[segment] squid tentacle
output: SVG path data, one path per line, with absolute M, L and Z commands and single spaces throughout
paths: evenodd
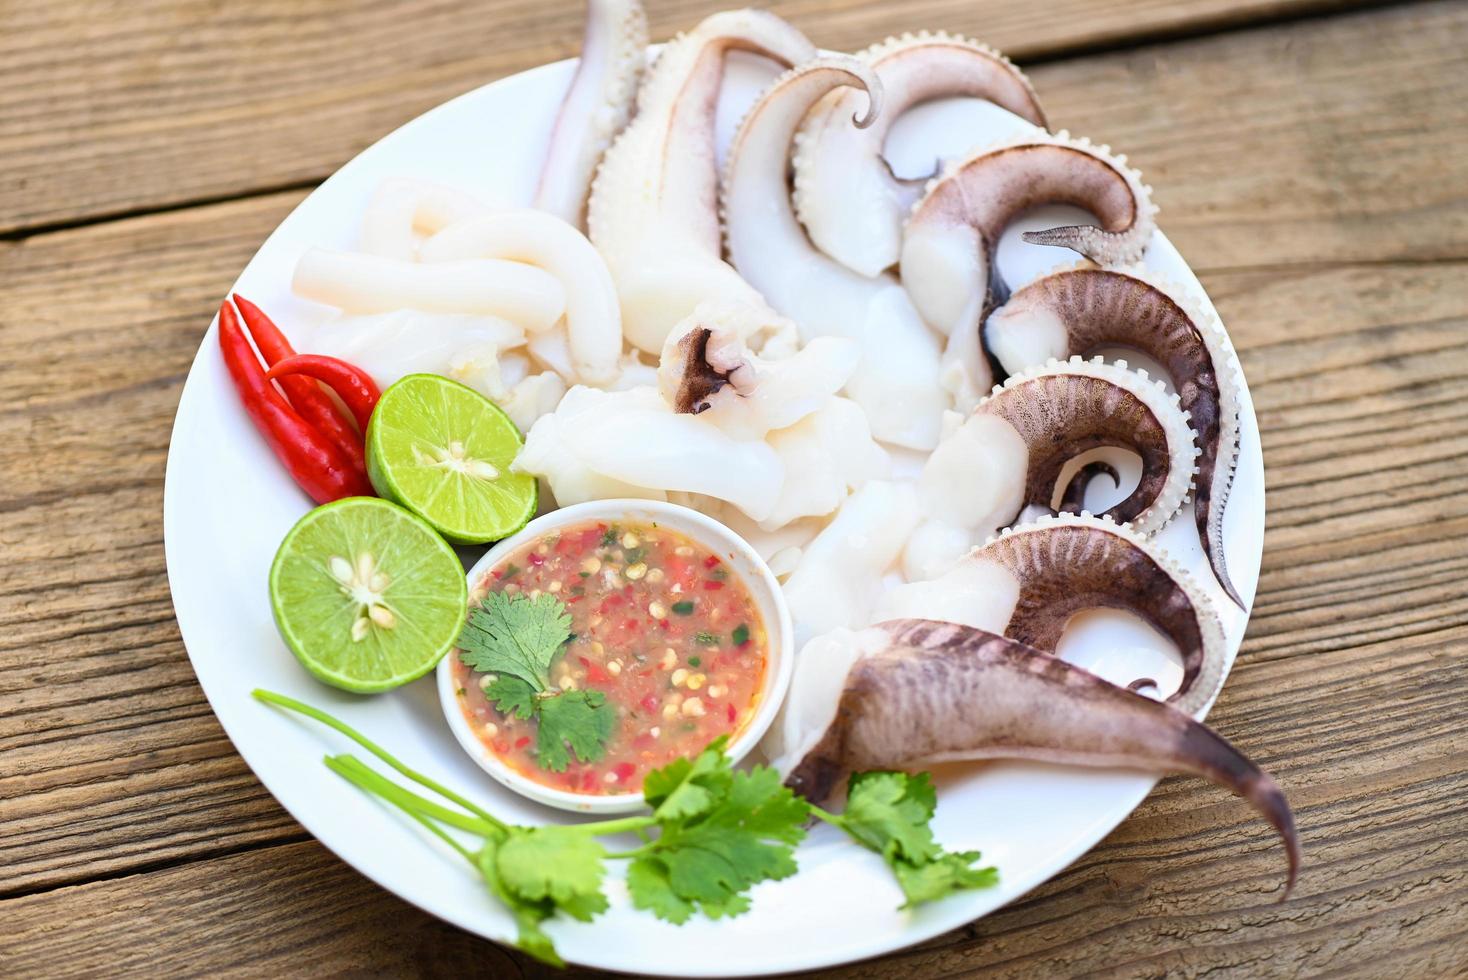
M 1246 799 L 1278 833 L 1286 848 L 1288 872 L 1282 899 L 1293 890 L 1302 860 L 1292 812 L 1278 784 L 1220 735 L 1175 708 L 1113 685 L 1086 671 L 1016 640 L 973 628 L 923 619 L 898 619 L 847 636 L 849 650 L 831 659 L 846 659 L 844 677 L 821 730 L 788 763 L 786 784 L 816 802 L 827 800 L 851 772 L 885 768 L 915 768 L 951 760 L 1014 759 L 1200 776 Z
M 853 130 L 846 121 L 860 106 L 861 94 L 851 91 L 828 94 L 807 116 L 794 142 L 794 201 L 797 213 L 815 245 L 833 258 L 865 276 L 875 276 L 894 265 L 899 255 L 903 221 L 920 195 L 926 180 L 940 170 L 938 161 L 929 177 L 905 180 L 894 175 L 883 152 L 892 124 L 909 108 L 938 98 L 962 96 L 984 99 L 1044 129 L 1049 126 L 1030 81 L 1009 60 L 991 47 L 958 35 L 927 31 L 888 38 L 855 56 L 874 69 L 887 94 L 887 107 L 874 126 Z
M 666 44 L 648 72 L 638 96 L 637 116 L 605 153 L 593 184 L 587 217 L 589 235 L 608 262 L 619 292 L 625 335 L 635 347 L 657 356 L 671 328 L 706 300 L 763 306 L 763 297 L 722 259 L 718 200 L 719 172 L 715 149 L 715 111 L 728 51 L 749 50 L 790 66 L 815 57 L 815 47 L 798 30 L 771 13 L 749 9 L 718 12 Z
M 1142 370 L 1129 370 L 1124 360 L 1109 364 L 1099 357 L 1087 360 L 1077 356 L 1063 362 L 1052 359 L 1044 365 L 1012 376 L 979 404 L 975 414 L 996 415 L 1013 425 L 1029 449 L 1021 511 L 1026 503 L 1051 508 L 1064 464 L 1097 446 L 1130 446 L 1142 456 L 1143 473 L 1136 490 L 1104 514 L 1120 522 L 1132 522 L 1139 533 L 1150 534 L 1160 529 L 1178 512 L 1192 487 L 1197 455 L 1196 436 L 1178 399 Z
M 776 79 L 747 113 L 730 148 L 722 196 L 728 252 L 734 265 L 776 310 L 796 321 L 804 339 L 835 336 L 859 340 L 863 356 L 845 392 L 867 412 L 876 439 L 916 449 L 932 449 L 939 439 L 941 416 L 949 401 L 940 385 L 942 371 L 940 347 L 900 284 L 890 275 L 866 278 L 827 256 L 812 245 L 795 215 L 788 187 L 789 154 L 793 136 L 811 107 L 833 90 L 847 86 L 867 93 L 866 113 L 853 123 L 864 126 L 880 116 L 882 89 L 873 71 L 864 63 L 845 56 L 827 56 L 803 65 Z
M 588 0 L 581 56 L 556 121 L 535 196 L 535 207 L 552 213 L 581 230 L 593 176 L 605 152 L 629 122 L 646 59 L 649 36 L 647 17 L 639 0 Z
M 1002 632 L 1029 645 L 1053 653 L 1071 617 L 1084 610 L 1104 607 L 1123 609 L 1148 622 L 1177 646 L 1183 663 L 1183 680 L 1167 702 L 1190 716 L 1200 717 L 1220 690 L 1229 658 L 1225 635 L 1217 611 L 1198 583 L 1167 554 L 1127 525 L 1084 513 L 1047 517 L 1000 533 L 965 557 L 965 562 L 990 561 L 1003 566 L 1019 584 L 1018 598 Z
M 1101 226 L 1076 226 L 1026 234 L 1025 241 L 1067 246 L 1102 264 L 1126 264 L 1140 259 L 1154 232 L 1156 208 L 1139 173 L 1126 165 L 1125 158 L 1062 131 L 1054 135 L 1028 134 L 1009 139 L 955 164 L 932 182 L 914 208 L 905 230 L 900 263 L 902 281 L 927 321 L 946 335 L 956 330 L 979 329 L 995 301 L 994 260 L 1000 233 L 1021 212 L 1044 203 L 1066 203 L 1086 208 L 1099 218 Z
M 984 327 L 985 348 L 995 355 L 1004 370 L 1018 370 L 1051 357 L 1086 355 L 1103 346 L 1123 346 L 1138 350 L 1157 361 L 1170 375 L 1183 407 L 1188 410 L 1199 439 L 1198 477 L 1194 493 L 1194 514 L 1202 544 L 1221 587 L 1237 605 L 1245 606 L 1226 569 L 1223 535 L 1223 514 L 1232 484 L 1239 448 L 1240 385 L 1237 358 L 1216 316 L 1189 290 L 1155 279 L 1137 268 L 1101 269 L 1086 263 L 1057 268 L 1026 285 L 990 317 Z
M 1120 476 L 1117 470 L 1107 462 L 1096 460 L 1085 464 L 1075 473 L 1063 492 L 1055 510 L 1058 513 L 1080 513 L 1084 508 L 1085 495 L 1091 482 L 1099 477 L 1104 476 L 1110 479 L 1114 487 L 1120 488 Z

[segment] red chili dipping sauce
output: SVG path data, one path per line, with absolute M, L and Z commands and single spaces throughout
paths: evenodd
M 648 771 L 697 752 L 718 735 L 737 735 L 756 713 L 768 658 L 768 634 L 751 592 L 725 559 L 685 535 L 655 524 L 591 521 L 544 534 L 506 557 L 471 590 L 471 609 L 489 592 L 558 597 L 571 617 L 571 639 L 552 660 L 548 676 L 552 689 L 600 691 L 616 715 L 601 757 L 585 763 L 572 753 L 564 772 L 543 767 L 537 753 L 537 718 L 501 713 L 484 692 L 494 681 L 454 657 L 453 670 L 461 706 L 478 739 L 515 771 L 545 786 L 586 794 L 617 794 L 639 791 Z

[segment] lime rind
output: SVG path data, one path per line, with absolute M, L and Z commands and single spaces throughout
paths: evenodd
M 467 584 L 461 563 L 451 547 L 424 521 L 396 504 L 370 497 L 354 497 L 329 503 L 308 513 L 292 527 L 278 549 L 268 576 L 272 609 L 283 640 L 308 672 L 324 683 L 356 693 L 376 693 L 398 687 L 428 673 L 454 647 L 467 612 Z M 392 614 L 392 629 L 373 627 L 354 640 L 353 627 L 363 614 L 362 605 L 349 596 L 331 570 L 331 559 L 338 556 L 355 563 L 363 554 L 371 555 L 374 569 L 383 571 L 390 581 L 380 590 L 381 605 Z
M 503 410 L 473 389 L 436 374 L 407 375 L 384 392 L 369 424 L 366 439 L 369 476 L 376 491 L 419 515 L 450 541 L 457 544 L 479 544 L 506 538 L 527 524 L 538 508 L 538 484 L 534 477 L 508 469 L 523 445 L 523 436 Z

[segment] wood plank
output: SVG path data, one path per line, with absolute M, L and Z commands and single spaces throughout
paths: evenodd
M 288 194 L 61 233 L 0 246 L 0 464 L 0 547 L 13 564 L 0 577 L 0 797 L 0 894 L 131 870 L 181 858 L 305 836 L 244 767 L 204 701 L 179 639 L 166 579 L 161 522 L 163 470 L 179 387 L 217 300 L 260 239 L 297 203 L 301 194 Z
M 107 975 L 194 976 L 390 976 L 421 975 L 430 963 L 447 976 L 516 977 L 521 971 L 509 952 L 464 933 L 396 899 L 384 902 L 382 891 L 313 841 L 274 847 L 153 873 L 60 890 L 0 904 L 6 928 L 0 936 L 0 962 L 8 976 L 81 976 L 77 965 L 99 954 L 83 937 L 93 932 L 106 944 Z M 82 929 L 70 916 L 90 905 L 92 918 Z M 292 923 L 288 933 L 281 933 L 283 911 Z M 219 960 L 205 967 L 211 951 Z
M 333 0 L 305 5 L 286 0 L 265 0 L 241 8 L 205 0 L 142 0 L 126 4 L 91 0 L 58 0 L 9 9 L 0 42 L 0 223 L 0 232 L 90 219 L 319 181 L 371 142 L 424 110 L 487 81 L 576 53 L 580 28 L 579 4 L 571 2 L 436 0 L 406 7 L 374 0 Z M 904 6 L 900 17 L 878 0 L 787 0 L 771 5 L 827 47 L 861 47 L 892 31 L 927 27 L 974 33 L 1024 59 L 1139 38 L 1201 31 L 1352 5 L 1358 0 L 1060 0 L 1041 5 L 1015 0 L 931 0 Z M 669 36 L 716 8 L 704 0 L 660 0 L 649 4 L 654 37 Z
M 1162 227 L 1196 268 L 1207 269 L 1343 262 L 1424 261 L 1468 258 L 1468 162 L 1460 133 L 1468 122 L 1461 54 L 1468 45 L 1468 26 L 1459 3 L 1408 5 L 1292 26 L 1164 45 L 1103 58 L 1081 59 L 1036 67 L 1032 77 L 1053 121 L 1127 154 L 1154 188 Z
M 1280 855 L 1243 806 L 1198 783 L 1170 779 L 1098 849 L 1043 889 L 996 915 L 905 955 L 831 976 L 953 973 L 1336 972 L 1382 964 L 1424 976 L 1468 968 L 1452 940 L 1468 925 L 1462 773 L 1468 752 L 1462 581 L 1468 539 L 1461 413 L 1468 387 L 1468 296 L 1457 236 L 1467 205 L 1446 195 L 1424 204 L 1408 139 L 1371 151 L 1380 180 L 1370 203 L 1388 247 L 1383 256 L 1352 253 L 1359 215 L 1334 225 L 1330 201 L 1296 193 L 1346 166 L 1356 119 L 1414 94 L 1380 65 L 1417 43 L 1430 67 L 1442 38 L 1462 37 L 1468 15 L 1462 6 L 1429 5 L 1097 58 L 1045 68 L 1040 85 L 1071 121 L 1103 90 L 1118 104 L 1093 107 L 1113 130 L 1138 134 L 1169 118 L 1210 152 L 1174 157 L 1163 141 L 1131 152 L 1160 188 L 1166 226 L 1198 265 L 1240 348 L 1263 424 L 1272 503 L 1261 594 L 1247 644 L 1212 721 L 1282 779 L 1298 809 L 1310 863 L 1297 902 L 1273 907 Z M 197 971 L 285 972 L 290 951 L 347 972 L 403 970 L 407 948 L 445 972 L 492 960 L 493 948 L 431 923 L 323 854 L 268 797 L 229 748 L 192 679 L 169 612 L 158 522 L 163 460 L 178 385 L 216 300 L 259 241 L 301 196 L 291 192 L 0 243 L 0 545 L 12 562 L 0 578 L 0 894 L 36 893 L 0 902 L 0 962 L 19 974 L 67 949 L 78 972 L 155 961 Z M 1183 122 L 1209 99 L 1193 87 L 1266 62 L 1289 51 L 1294 84 L 1241 92 L 1211 128 Z M 1415 82 L 1434 114 L 1411 123 L 1430 144 L 1468 88 L 1463 73 L 1425 71 Z M 1222 150 L 1261 164 L 1243 171 L 1225 208 L 1211 195 Z M 1329 106 L 1308 145 L 1288 126 L 1259 126 L 1262 114 L 1301 120 L 1314 102 Z M 1415 210 L 1431 254 L 1413 254 L 1390 235 Z M 1268 233 L 1302 214 L 1295 252 Z M 1440 184 L 1465 160 L 1463 127 L 1445 126 L 1458 139 Z

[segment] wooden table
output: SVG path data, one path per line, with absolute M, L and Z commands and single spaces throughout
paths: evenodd
M 1101 845 L 1054 881 L 988 919 L 886 959 L 822 974 L 833 977 L 1224 974 L 1440 976 L 1468 971 L 1468 292 L 1468 4 L 1333 4 L 1324 0 L 787 0 L 774 6 L 826 47 L 851 49 L 907 27 L 941 27 L 985 38 L 1027 65 L 1055 123 L 1125 150 L 1155 186 L 1165 228 L 1205 281 L 1238 345 L 1259 412 L 1269 479 L 1269 525 L 1261 589 L 1242 655 L 1210 721 L 1280 779 L 1295 806 L 1308 858 L 1296 898 L 1273 905 L 1281 859 L 1272 835 L 1242 803 L 1196 780 L 1168 780 Z M 398 124 L 462 90 L 577 50 L 578 0 L 317 0 L 128 0 L 0 3 L 0 621 L 0 974 L 545 974 L 543 967 L 437 922 L 373 885 L 318 846 L 253 779 L 206 706 L 178 637 L 165 577 L 160 505 L 170 426 L 182 379 L 221 295 L 271 228 L 338 165 Z M 670 0 L 652 5 L 655 37 L 692 24 L 712 4 Z

